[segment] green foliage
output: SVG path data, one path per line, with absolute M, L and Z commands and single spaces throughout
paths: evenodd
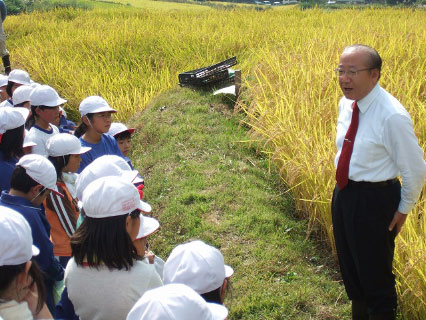
M 146 181 L 144 198 L 153 206 L 153 215 L 160 220 L 162 229 L 148 239 L 152 250 L 164 259 L 177 244 L 196 238 L 203 240 L 219 248 L 224 255 L 226 263 L 232 266 L 235 272 L 231 280 L 232 290 L 227 295 L 225 305 L 231 310 L 228 319 L 260 320 L 281 319 L 349 319 L 349 305 L 342 285 L 335 281 L 337 275 L 330 250 L 322 250 L 315 241 L 306 239 L 306 221 L 300 221 L 295 217 L 291 195 L 285 192 L 278 175 L 268 173 L 269 165 L 268 157 L 257 151 L 256 145 L 244 143 L 248 138 L 246 128 L 240 125 L 244 115 L 234 112 L 231 97 L 212 96 L 211 92 L 177 88 L 158 96 L 145 110 L 130 121 L 129 126 L 137 128 L 132 138 L 131 160 Z
M 92 9 L 94 5 L 88 1 L 82 0 L 4 0 L 7 8 L 8 14 L 15 15 L 20 13 L 25 12 L 29 13 L 35 11 L 46 11 L 61 8 L 73 8 L 85 10 Z
M 8 15 L 12 15 L 21 13 L 22 12 L 26 10 L 27 4 L 28 3 L 23 0 L 4 0 L 4 2 L 7 8 Z

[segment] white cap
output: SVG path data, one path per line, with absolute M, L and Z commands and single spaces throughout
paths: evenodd
M 13 108 L 7 107 L 3 108 L 0 108 L 0 135 L 4 133 L 8 130 L 14 129 L 24 125 L 26 121 L 29 114 L 29 110 L 25 108 L 15 107 Z
M 32 232 L 28 223 L 22 215 L 14 210 L 6 207 L 0 206 L 0 266 L 10 266 L 19 265 L 27 262 L 34 256 L 39 255 L 39 249 L 33 245 Z
M 0 87 L 6 86 L 8 82 L 8 76 L 1 74 L 0 75 Z
M 222 305 L 214 303 L 208 303 L 198 294 L 194 290 L 187 286 L 182 284 L 169 284 L 145 292 L 132 308 L 127 316 L 126 320 L 222 320 L 226 319 L 228 312 L 227 308 Z
M 55 107 L 63 104 L 67 102 L 68 101 L 60 97 L 59 96 L 55 89 L 47 85 L 39 85 L 34 88 L 32 92 L 30 97 L 30 101 L 32 106 L 40 106 Z
M 128 128 L 122 123 L 113 122 L 110 127 L 109 131 L 106 133 L 114 137 L 116 135 L 126 131 L 129 131 L 130 135 L 134 133 L 135 129 L 133 128 Z
M 28 73 L 26 71 L 18 69 L 14 69 L 9 73 L 8 80 L 9 81 L 20 84 L 25 85 L 30 85 L 31 83 L 30 77 Z
M 89 217 L 94 218 L 102 218 L 118 216 L 128 214 L 137 209 L 141 211 L 142 207 L 138 191 L 133 184 L 118 177 L 114 176 L 106 176 L 98 179 L 90 183 L 84 191 L 82 201 L 85 214 Z
M 34 88 L 29 85 L 23 85 L 15 89 L 12 96 L 13 104 L 16 105 L 26 102 L 29 102 L 30 100 L 30 95 Z
M 144 182 L 143 178 L 139 176 L 139 172 L 137 170 L 133 170 L 125 159 L 119 156 L 115 155 L 107 155 L 103 156 L 105 160 L 114 164 L 124 171 L 130 171 L 138 173 L 136 177 L 133 181 L 134 184 L 140 183 Z M 151 210 L 147 211 L 143 211 L 146 212 L 151 212 Z
M 22 156 L 16 165 L 22 166 L 26 171 L 27 175 L 31 177 L 35 181 L 55 193 L 63 197 L 62 193 L 59 193 L 56 185 L 57 179 L 57 174 L 55 168 L 51 162 L 46 158 L 40 155 L 36 154 L 29 154 Z
M 79 139 L 75 136 L 71 134 L 65 133 L 60 133 L 54 135 L 46 141 L 46 147 L 48 155 L 54 157 L 75 154 L 82 154 L 87 152 L 91 150 L 91 147 L 82 147 Z
M 111 156 L 102 156 L 96 159 L 83 169 L 83 170 L 79 175 L 76 181 L 76 194 L 78 199 L 82 201 L 83 193 L 84 191 L 89 184 L 97 179 L 107 176 L 115 176 L 120 177 L 126 181 L 132 183 L 136 176 L 138 171 L 123 171 L 116 165 L 109 160 Z
M 141 221 L 139 231 L 136 237 L 136 239 L 138 239 L 146 237 L 152 234 L 158 230 L 160 226 L 159 221 L 151 217 L 143 216 L 141 213 Z
M 190 287 L 200 294 L 203 294 L 212 291 L 221 287 L 225 279 L 233 276 L 233 269 L 229 266 L 225 265 L 223 256 L 219 250 L 199 240 L 194 241 L 179 245 L 173 249 L 164 266 L 163 277 L 164 284 L 173 283 L 182 283 Z
M 33 142 L 30 137 L 29 135 L 29 131 L 25 129 L 25 135 L 23 144 L 23 148 L 35 146 L 38 144 L 34 142 Z
M 31 87 L 35 88 L 41 85 L 41 84 L 32 80 L 30 82 Z
M 99 96 L 90 96 L 86 98 L 80 103 L 79 110 L 79 111 L 82 117 L 83 116 L 90 113 L 111 112 L 116 112 L 116 110 L 110 107 L 106 100 Z

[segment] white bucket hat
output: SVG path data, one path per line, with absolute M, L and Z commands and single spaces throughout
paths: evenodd
M 164 266 L 163 277 L 164 284 L 173 283 L 182 283 L 194 289 L 197 293 L 202 294 L 212 291 L 221 287 L 225 279 L 233 276 L 233 269 L 229 266 L 225 265 L 223 256 L 219 250 L 199 240 L 198 240 L 179 245 L 173 249 Z
M 29 135 L 29 131 L 25 129 L 25 135 L 23 144 L 23 148 L 36 146 L 38 144 L 31 140 L 31 139 Z
M 79 175 L 76 181 L 76 194 L 78 199 L 82 201 L 83 193 L 84 191 L 89 184 L 99 178 L 107 176 L 113 176 L 120 177 L 131 184 L 139 172 L 135 171 L 124 171 L 117 166 L 109 160 L 111 156 L 107 156 L 102 156 L 96 159 L 83 169 L 83 170 Z
M 110 127 L 109 131 L 106 133 L 114 137 L 114 136 L 126 131 L 129 131 L 130 135 L 134 134 L 135 128 L 127 128 L 123 123 L 113 122 Z
M 29 114 L 29 110 L 25 108 L 15 107 L 4 107 L 0 109 L 0 136 L 8 130 L 14 129 L 24 125 L 26 121 Z
M 31 93 L 34 89 L 34 88 L 29 85 L 23 85 L 15 89 L 12 96 L 13 104 L 16 105 L 26 102 L 29 102 Z
M 19 265 L 31 260 L 32 257 L 39 254 L 39 249 L 33 245 L 32 233 L 29 225 L 25 218 L 19 213 L 7 207 L 0 206 L 0 266 L 10 266 Z
M 228 312 L 227 308 L 222 305 L 214 303 L 208 303 L 198 294 L 194 290 L 187 286 L 182 284 L 169 284 L 145 292 L 132 308 L 127 316 L 127 320 L 222 320 L 226 319 Z
M 83 192 L 83 206 L 86 216 L 93 218 L 102 218 L 118 216 L 128 214 L 137 209 L 141 211 L 142 207 L 138 191 L 133 184 L 118 177 L 114 176 L 106 176 L 98 179 L 90 183 Z
M 47 152 L 49 156 L 55 157 L 68 155 L 75 154 L 83 154 L 91 150 L 91 147 L 82 147 L 80 141 L 76 136 L 66 133 L 60 133 L 53 136 L 47 140 L 46 145 Z
M 6 86 L 8 82 L 8 76 L 1 74 L 0 75 L 0 87 Z
M 80 103 L 79 110 L 79 111 L 82 117 L 90 113 L 111 112 L 115 113 L 117 111 L 116 110 L 110 107 L 106 100 L 99 96 L 90 96 L 86 98 Z
M 36 154 L 30 154 L 22 156 L 16 165 L 25 168 L 27 175 L 31 177 L 33 180 L 60 196 L 63 197 L 62 193 L 59 193 L 56 185 L 57 179 L 57 174 L 55 168 L 51 162 L 46 158 L 40 155 Z
M 34 88 L 32 92 L 30 97 L 30 101 L 32 106 L 40 106 L 55 107 L 63 104 L 67 102 L 68 101 L 64 99 L 59 96 L 55 89 L 47 85 L 39 85 Z
M 29 85 L 31 84 L 31 80 L 29 75 L 26 71 L 18 69 L 15 69 L 11 71 L 8 77 L 8 81 L 24 85 Z

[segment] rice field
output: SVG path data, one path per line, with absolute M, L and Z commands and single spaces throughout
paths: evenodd
M 385 60 L 380 84 L 399 99 L 411 114 L 420 144 L 426 150 L 426 11 L 406 9 L 323 10 L 317 9 L 302 11 L 295 8 L 279 8 L 263 11 L 241 8 L 230 10 L 216 10 L 206 7 L 164 3 L 145 0 L 131 0 L 144 9 L 127 6 L 86 11 L 68 9 L 8 17 L 4 25 L 8 36 L 8 45 L 14 67 L 21 65 L 38 81 L 51 84 L 69 101 L 67 112 L 75 115 L 80 101 L 88 95 L 100 94 L 118 111 L 118 120 L 125 120 L 143 109 L 154 96 L 176 86 L 178 73 L 214 63 L 236 54 L 243 74 L 243 94 L 238 106 L 247 112 L 247 122 L 252 128 L 252 134 L 246 142 L 260 139 L 271 161 L 278 164 L 282 178 L 289 187 L 301 216 L 309 220 L 309 232 L 318 230 L 333 248 L 330 206 L 331 193 L 334 185 L 335 123 L 337 116 L 337 104 L 341 93 L 333 72 L 342 48 L 351 43 L 365 43 L 376 48 Z M 398 238 L 395 261 L 399 298 L 404 319 L 426 319 L 426 193 L 407 220 L 402 233 Z

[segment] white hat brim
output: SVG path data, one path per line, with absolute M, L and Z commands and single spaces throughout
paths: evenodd
M 144 181 L 144 179 L 143 178 L 139 176 L 139 172 L 132 182 L 135 184 L 143 183 Z
M 225 265 L 225 278 L 229 278 L 233 276 L 232 275 L 234 274 L 234 272 L 233 268 L 227 265 Z
M 142 219 L 140 226 L 138 234 L 136 238 L 137 239 L 143 238 L 148 236 L 154 233 L 159 229 L 160 225 L 158 221 L 156 219 L 149 217 L 144 216 L 141 214 L 140 218 Z
M 145 202 L 141 200 L 140 201 L 140 202 L 138 206 L 138 209 L 145 213 L 150 213 L 152 212 L 152 208 L 151 205 L 146 202 Z
M 122 173 L 121 178 L 128 182 L 133 183 L 138 174 L 138 171 L 135 170 L 131 171 L 130 170 L 124 171 L 122 169 Z
M 54 107 L 59 106 L 67 102 L 68 101 L 64 99 L 59 97 L 58 99 L 50 101 L 44 103 L 42 104 L 48 107 Z
M 80 155 L 85 153 L 91 150 L 93 148 L 89 147 L 80 147 L 80 148 L 79 152 L 75 153 L 72 154 L 80 154 Z
M 102 107 L 95 108 L 88 113 L 92 113 L 90 114 L 94 113 L 109 112 L 117 113 L 115 112 L 118 112 L 114 109 L 108 106 L 100 106 Z
M 28 142 L 24 142 L 23 144 L 23 148 L 36 146 L 37 144 L 37 143 L 30 141 Z
M 32 256 L 36 256 L 39 255 L 40 251 L 35 245 L 32 245 Z
M 207 303 L 207 305 L 211 312 L 214 320 L 225 320 L 228 315 L 228 310 L 225 306 L 215 303 Z

